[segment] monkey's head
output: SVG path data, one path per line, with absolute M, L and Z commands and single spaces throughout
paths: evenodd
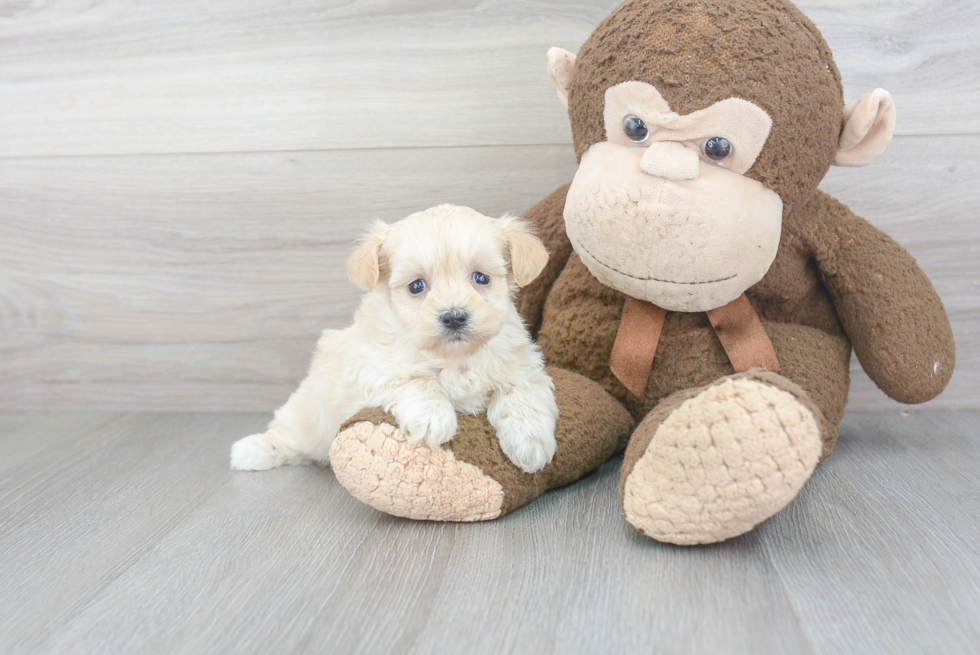
M 882 152 L 892 136 L 896 113 L 889 93 L 879 89 L 844 108 L 840 76 L 829 49 L 816 27 L 788 0 L 627 0 L 602 22 L 576 55 L 555 47 L 548 52 L 548 73 L 569 113 L 579 168 L 567 196 L 564 215 L 571 244 L 598 280 L 629 295 L 675 311 L 704 311 L 725 305 L 762 279 L 777 255 L 783 218 L 807 202 L 831 165 L 856 166 L 869 164 Z

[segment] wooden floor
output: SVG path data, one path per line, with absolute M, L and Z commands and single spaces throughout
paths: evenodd
M 262 473 L 232 473 L 226 463 L 230 442 L 262 427 L 268 416 L 257 414 L 0 413 L 0 653 L 628 653 L 977 653 L 980 649 L 980 496 L 978 489 L 980 413 L 852 413 L 845 420 L 837 452 L 816 474 L 794 505 L 747 536 L 713 547 L 680 548 L 661 545 L 636 534 L 623 522 L 617 505 L 617 459 L 593 476 L 495 522 L 471 525 L 415 523 L 377 513 L 348 496 L 329 470 L 301 467 Z

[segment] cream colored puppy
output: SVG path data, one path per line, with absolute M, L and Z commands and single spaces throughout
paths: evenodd
M 530 283 L 541 272 L 549 257 L 544 247 L 520 219 L 509 217 L 494 220 L 465 207 L 441 205 L 392 224 L 376 222 L 346 265 L 351 280 L 368 291 L 349 328 L 323 331 L 306 378 L 284 406 L 278 409 L 266 431 L 240 440 L 231 447 L 231 467 L 242 470 L 264 470 L 284 465 L 312 462 L 329 463 L 330 446 L 342 423 L 365 407 L 380 407 L 390 412 L 410 439 L 437 448 L 452 439 L 457 430 L 457 412 L 476 414 L 485 411 L 499 438 L 502 451 L 525 472 L 539 472 L 552 458 L 556 450 L 555 427 L 558 413 L 552 381 L 545 371 L 542 355 L 530 337 L 512 301 L 516 287 Z

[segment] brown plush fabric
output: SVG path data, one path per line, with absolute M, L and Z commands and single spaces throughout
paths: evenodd
M 541 239 L 549 253 L 550 257 L 546 267 L 533 282 L 521 289 L 517 299 L 517 308 L 535 337 L 540 324 L 540 313 L 549 290 L 557 277 L 564 267 L 573 251 L 565 230 L 563 212 L 569 184 L 559 188 L 523 215 L 535 228 L 535 234 Z
M 641 399 L 632 395 L 607 367 L 626 296 L 599 283 L 588 271 L 576 255 L 572 255 L 546 302 L 539 342 L 550 365 L 566 368 L 596 380 L 610 394 L 625 404 L 637 421 L 668 397 L 682 390 L 704 386 L 735 371 L 721 343 L 705 314 L 668 313 L 660 339 L 645 397 Z M 817 312 L 790 312 L 789 317 L 798 318 L 799 322 L 789 322 L 771 298 L 749 297 L 759 315 L 779 359 L 781 375 L 807 391 L 827 419 L 825 440 L 832 445 L 845 408 L 849 383 L 850 344 L 841 330 L 824 330 L 825 325 L 835 325 L 835 321 Z
M 868 375 L 890 396 L 904 402 L 921 402 L 938 395 L 950 378 L 956 360 L 952 334 L 941 300 L 912 257 L 892 240 L 816 188 L 836 155 L 842 124 L 843 103 L 840 76 L 826 44 L 814 25 L 787 0 L 627 0 L 602 22 L 581 49 L 571 81 L 568 106 L 577 156 L 605 138 L 604 95 L 609 87 L 632 79 L 653 84 L 677 113 L 688 114 L 730 97 L 746 98 L 766 111 L 774 122 L 766 146 L 747 175 L 779 194 L 785 207 L 778 253 L 766 276 L 746 293 L 778 357 L 781 374 L 749 372 L 783 390 L 787 389 L 817 416 L 824 458 L 831 453 L 847 399 L 851 342 Z M 557 458 L 540 474 L 528 477 L 506 460 L 484 418 L 461 417 L 458 437 L 447 446 L 458 459 L 474 464 L 504 487 L 506 512 L 528 501 L 549 488 L 570 482 L 601 464 L 636 421 L 652 427 L 667 419 L 686 397 L 734 375 L 734 368 L 705 314 L 667 313 L 644 398 L 632 396 L 610 370 L 609 363 L 625 300 L 625 295 L 598 282 L 572 250 L 562 221 L 567 185 L 554 192 L 526 214 L 552 256 L 543 274 L 518 295 L 518 308 L 537 337 L 555 380 L 560 411 Z M 656 430 L 638 429 L 627 452 L 626 476 Z
M 477 467 L 500 484 L 505 492 L 501 514 L 505 514 L 526 504 L 547 490 L 568 484 L 595 470 L 623 446 L 634 424 L 629 413 L 594 382 L 570 372 L 558 369 L 548 369 L 549 374 L 554 378 L 560 415 L 556 429 L 558 448 L 552 462 L 537 474 L 526 474 L 516 467 L 503 453 L 493 429 L 484 415 L 476 416 L 459 415 L 459 428 L 456 438 L 443 447 L 453 452 L 456 459 Z M 341 431 L 360 421 L 398 426 L 394 418 L 378 409 L 368 409 L 357 414 L 342 426 Z
M 606 139 L 603 117 L 605 91 L 615 84 L 635 80 L 653 84 L 676 113 L 688 114 L 730 97 L 739 97 L 755 103 L 769 114 L 774 123 L 767 145 L 747 176 L 760 181 L 781 196 L 787 213 L 796 210 L 817 187 L 834 158 L 842 125 L 843 98 L 841 80 L 829 49 L 815 25 L 791 3 L 785 0 L 627 0 L 600 24 L 580 49 L 569 93 L 569 111 L 577 157 L 581 157 L 590 146 Z
M 811 253 L 861 365 L 875 383 L 889 396 L 903 403 L 920 403 L 932 399 L 944 389 L 954 371 L 955 349 L 952 331 L 944 307 L 931 282 L 908 252 L 889 237 L 831 197 L 819 191 L 792 226 Z

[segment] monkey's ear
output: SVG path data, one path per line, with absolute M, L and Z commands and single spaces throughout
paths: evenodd
M 389 226 L 381 221 L 377 221 L 371 227 L 368 233 L 359 240 L 359 246 L 349 258 L 346 268 L 349 279 L 360 287 L 368 291 L 373 291 L 379 281 L 381 264 L 380 259 L 381 246 L 388 230 Z
M 896 120 L 896 109 L 891 94 L 883 89 L 876 89 L 846 106 L 843 113 L 844 123 L 834 164 L 838 166 L 856 167 L 869 165 L 882 154 L 893 136 Z
M 526 222 L 518 218 L 510 216 L 505 216 L 499 221 L 506 240 L 509 252 L 510 264 L 516 283 L 521 287 L 527 286 L 540 274 L 547 263 L 549 255 L 543 243 L 535 236 L 531 232 Z
M 560 100 L 567 110 L 568 104 L 568 93 L 576 61 L 576 55 L 561 48 L 553 47 L 547 52 L 549 78 L 556 89 Z

